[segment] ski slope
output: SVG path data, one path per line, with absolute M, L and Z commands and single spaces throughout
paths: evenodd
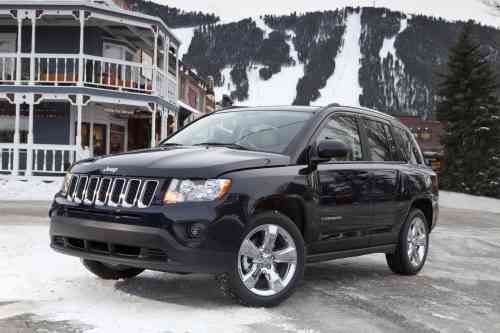
M 266 67 L 261 64 L 251 64 L 247 69 L 247 75 L 249 83 L 248 99 L 244 101 L 235 101 L 237 105 L 252 106 L 287 105 L 292 104 L 296 96 L 296 87 L 299 80 L 304 74 L 304 66 L 299 62 L 298 53 L 293 42 L 295 35 L 293 31 L 285 31 L 290 37 L 287 43 L 290 47 L 290 56 L 294 61 L 294 65 L 290 66 L 283 66 L 280 72 L 274 75 L 268 80 L 261 79 L 259 73 L 259 69 Z M 236 88 L 231 79 L 230 74 L 232 67 L 228 66 L 222 70 L 222 85 L 215 88 L 216 100 L 220 100 L 224 94 L 229 95 Z M 261 18 L 256 18 L 257 26 L 264 31 L 265 38 L 273 31 L 264 22 Z
M 359 13 L 353 13 L 349 15 L 346 21 L 346 28 L 343 40 L 343 45 L 335 61 L 336 65 L 333 75 L 329 78 L 325 87 L 320 90 L 320 97 L 313 103 L 316 105 L 327 105 L 335 102 L 346 105 L 359 106 L 359 97 L 362 93 L 362 89 L 359 83 L 359 74 L 361 54 L 360 43 L 359 44 L 362 29 L 361 18 L 361 12 Z

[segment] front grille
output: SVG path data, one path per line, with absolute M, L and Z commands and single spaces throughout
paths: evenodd
M 149 207 L 152 203 L 158 190 L 159 184 L 159 180 L 147 179 L 143 180 L 135 178 L 128 178 L 116 177 L 118 178 L 93 176 L 89 177 L 84 175 L 73 175 L 70 182 L 67 199 L 77 203 L 82 203 L 85 205 L 89 205 L 132 208 L 133 207 L 145 208 Z

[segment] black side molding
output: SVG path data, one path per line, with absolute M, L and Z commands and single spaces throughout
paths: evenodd
M 306 258 L 308 263 L 313 263 L 327 261 L 337 259 L 352 257 L 360 256 L 368 254 L 377 253 L 394 253 L 397 245 L 395 244 L 386 245 L 373 247 L 350 250 L 332 252 L 310 255 Z

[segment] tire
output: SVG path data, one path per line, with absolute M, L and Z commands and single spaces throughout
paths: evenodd
M 303 278 L 305 263 L 305 249 L 303 237 L 294 222 L 287 217 L 277 212 L 265 212 L 255 216 L 252 221 L 246 228 L 240 243 L 239 251 L 235 254 L 231 271 L 225 274 L 216 275 L 216 283 L 223 293 L 235 299 L 243 305 L 254 307 L 270 307 L 277 306 L 293 294 L 298 283 Z
M 95 275 L 102 279 L 109 280 L 130 279 L 142 273 L 145 269 L 136 268 L 125 266 L 117 265 L 115 266 L 96 261 L 83 259 L 85 260 L 82 260 L 84 267 Z
M 421 210 L 417 209 L 413 209 L 408 216 L 407 220 L 402 227 L 399 237 L 398 244 L 395 252 L 391 254 L 386 254 L 386 258 L 388 266 L 394 273 L 402 275 L 415 275 L 419 273 L 425 264 L 427 258 L 429 247 L 429 225 L 425 216 Z

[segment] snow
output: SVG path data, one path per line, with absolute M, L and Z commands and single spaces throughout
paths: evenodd
M 385 71 L 382 71 L 382 81 L 385 82 L 386 87 L 386 91 L 396 91 L 396 96 L 389 94 L 386 95 L 385 105 L 389 106 L 400 105 L 408 105 L 408 103 L 414 104 L 415 100 L 408 101 L 408 91 L 414 91 L 414 82 L 406 82 L 405 80 L 406 76 L 404 63 L 397 55 L 395 47 L 395 43 L 398 36 L 408 28 L 408 19 L 406 18 L 401 20 L 399 33 L 389 38 L 384 39 L 383 45 L 379 53 L 381 64 L 390 56 L 392 56 L 392 61 L 388 70 L 391 74 L 387 77 L 385 75 Z M 416 94 L 410 94 L 415 98 Z M 399 67 L 395 66 L 399 63 Z M 391 81 L 391 77 L 395 79 Z
M 11 179 L 4 179 L 0 178 L 0 201 L 15 201 L 19 200 L 38 201 L 50 201 L 57 192 L 61 189 L 62 183 L 62 179 L 49 182 L 40 181 L 40 180 L 23 181 Z
M 267 39 L 272 30 L 264 21 L 261 17 L 258 17 L 254 19 L 258 28 L 264 31 L 263 39 Z
M 180 28 L 174 29 L 172 30 L 175 36 L 180 39 L 181 43 L 181 45 L 179 49 L 179 52 L 180 58 L 188 52 L 195 30 L 199 27 L 189 27 L 185 28 Z
M 287 42 L 290 47 L 290 57 L 294 60 L 295 64 L 291 66 L 283 66 L 281 70 L 278 74 L 273 75 L 270 79 L 265 81 L 260 78 L 259 70 L 265 66 L 257 64 L 250 65 L 247 69 L 247 74 L 249 82 L 249 98 L 243 102 L 236 101 L 236 105 L 251 106 L 288 105 L 292 104 L 296 96 L 296 87 L 299 80 L 304 74 L 304 66 L 299 62 L 298 53 L 293 42 L 295 35 L 293 31 L 285 31 L 291 37 Z M 230 76 L 231 67 L 230 66 L 223 69 L 221 73 L 223 82 L 222 86 L 216 87 L 215 91 L 216 95 L 216 100 L 221 100 L 223 94 L 230 95 L 231 91 L 235 88 Z M 257 24 L 267 35 L 272 31 L 263 21 L 259 19 Z
M 346 23 L 346 30 L 343 39 L 343 45 L 339 53 L 336 58 L 336 64 L 334 73 L 328 80 L 326 86 L 320 90 L 321 97 L 316 100 L 313 104 L 322 105 L 327 105 L 333 103 L 338 103 L 353 106 L 360 106 L 359 97 L 362 93 L 362 89 L 359 83 L 359 75 L 361 55 L 360 40 L 362 28 L 361 21 L 361 13 L 353 13 L 348 16 Z
M 67 321 L 85 327 L 85 333 L 134 332 L 235 332 L 248 331 L 248 326 L 272 321 L 281 322 L 286 319 L 279 315 L 275 315 L 264 309 L 254 309 L 243 307 L 227 299 L 216 289 L 213 277 L 206 275 L 181 276 L 152 272 L 145 272 L 135 279 L 128 281 L 110 281 L 100 280 L 85 270 L 78 259 L 58 254 L 48 247 L 48 224 L 41 222 L 36 224 L 26 225 L 0 225 L 0 302 L 14 302 L 10 304 L 1 306 L 0 319 L 28 313 L 36 314 L 38 320 L 59 321 Z
M 500 213 L 500 200 L 491 198 L 475 196 L 464 194 L 451 192 L 441 191 L 439 199 L 440 207 L 456 209 L 461 209 L 479 211 L 489 212 L 494 213 Z
M 394 58 L 396 57 L 396 53 L 395 44 L 397 36 L 407 29 L 408 25 L 408 23 L 407 19 L 403 19 L 402 21 L 401 19 L 401 26 L 399 32 L 395 35 L 393 37 L 384 39 L 383 45 L 379 55 L 382 60 L 386 58 L 391 54 Z

